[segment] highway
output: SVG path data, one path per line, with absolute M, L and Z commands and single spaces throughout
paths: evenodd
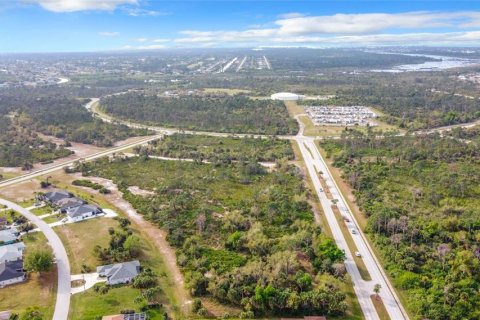
M 373 293 L 374 284 L 380 284 L 382 288 L 379 294 L 391 319 L 396 320 L 408 319 L 409 318 L 384 271 L 350 209 L 331 174 L 315 143 L 319 137 L 308 137 L 303 135 L 304 129 L 303 124 L 299 120 L 300 130 L 296 136 L 276 136 L 278 139 L 295 140 L 298 144 L 316 192 L 337 245 L 345 251 L 346 257 L 345 266 L 352 279 L 358 300 L 366 319 L 378 320 L 379 318 L 370 297 Z M 146 137 L 138 141 L 96 153 L 80 160 L 89 161 L 116 153 L 160 138 L 165 135 L 170 135 L 176 133 L 195 134 L 219 137 L 239 137 L 270 138 L 274 136 L 266 135 L 238 134 L 185 130 L 145 125 L 115 119 L 95 110 L 95 105 L 100 99 L 93 98 L 85 106 L 93 115 L 105 122 L 111 122 L 120 123 L 133 128 L 140 128 L 155 131 L 157 135 Z M 68 261 L 63 246 L 51 228 L 47 224 L 48 230 L 41 226 L 44 222 L 24 209 L 10 202 L 0 199 L 0 203 L 5 204 L 21 213 L 38 226 L 46 235 L 54 250 L 58 260 L 67 261 L 59 263 L 59 277 L 57 299 L 54 319 L 67 319 L 70 294 L 67 299 L 64 292 L 70 292 L 70 277 Z M 356 246 L 361 254 L 372 281 L 363 281 L 355 263 L 339 224 L 332 209 L 332 203 L 321 190 L 322 188 L 318 174 L 322 171 L 322 177 L 325 181 L 333 197 L 338 200 L 337 206 L 342 215 L 350 220 L 348 228 L 357 230 L 357 234 L 352 236 Z M 50 173 L 71 165 L 80 159 L 76 159 L 56 164 L 44 169 L 33 171 L 17 177 L 5 180 L 0 183 L 0 188 L 29 180 L 35 177 Z M 479 124 L 480 121 L 469 123 L 438 128 L 426 131 L 417 131 L 412 134 L 426 134 L 445 131 L 457 127 L 467 128 Z M 68 289 L 65 283 L 68 278 Z M 65 253 L 65 257 L 61 256 Z
M 55 164 L 47 168 L 32 171 L 20 176 L 4 180 L 0 184 L 0 188 L 15 184 L 21 182 L 26 181 L 39 176 L 50 173 L 68 166 L 72 165 L 76 162 L 80 160 L 86 161 L 90 161 L 122 151 L 136 146 L 145 144 L 151 141 L 156 140 L 162 137 L 164 135 L 156 135 L 150 136 L 135 142 L 130 143 L 117 147 L 113 147 L 104 151 L 99 152 L 91 155 L 84 158 L 80 159 L 71 160 Z
M 355 292 L 364 315 L 367 320 L 378 320 L 379 317 L 371 299 L 373 293 L 374 284 L 380 284 L 382 288 L 380 292 L 380 296 L 392 320 L 408 319 L 408 316 L 376 257 L 373 252 L 350 210 L 347 203 L 340 192 L 324 160 L 320 154 L 314 142 L 316 138 L 304 136 L 304 125 L 296 116 L 300 129 L 296 136 L 281 136 L 277 138 L 295 140 L 298 144 L 316 192 L 321 204 L 335 241 L 339 247 L 345 251 L 346 257 L 345 266 L 352 279 Z M 373 280 L 364 282 L 353 259 L 353 254 L 350 250 L 344 237 L 339 224 L 332 209 L 332 203 L 321 190 L 321 184 L 317 172 L 323 172 L 323 176 L 334 198 L 338 200 L 337 206 L 341 213 L 351 221 L 349 228 L 357 230 L 357 235 L 352 237 L 364 260 L 367 270 Z M 96 112 L 92 114 L 106 122 L 120 122 L 130 127 L 150 129 L 167 135 L 177 132 L 183 132 L 189 134 L 201 134 L 220 137 L 232 136 L 232 134 L 213 132 L 183 131 L 178 129 L 173 129 L 136 124 L 131 122 L 114 120 L 110 116 Z M 97 101 L 92 99 L 90 110 Z M 253 135 L 257 137 L 269 137 L 265 135 Z M 240 137 L 249 135 L 236 134 Z
M 67 320 L 69 311 L 71 286 L 70 270 L 70 266 L 67 254 L 63 244 L 58 236 L 47 223 L 24 208 L 14 203 L 0 198 L 0 204 L 4 205 L 16 211 L 21 214 L 38 227 L 44 234 L 53 250 L 57 264 L 58 281 L 57 288 L 57 295 L 53 319 L 56 320 Z

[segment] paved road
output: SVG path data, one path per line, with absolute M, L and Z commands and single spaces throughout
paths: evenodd
M 155 135 L 153 136 L 149 136 L 145 138 L 135 142 L 130 143 L 117 147 L 113 147 L 104 151 L 99 152 L 91 155 L 84 158 L 80 159 L 71 160 L 55 164 L 47 168 L 32 171 L 23 175 L 16 177 L 4 180 L 0 184 L 0 188 L 4 187 L 21 182 L 29 180 L 35 177 L 50 173 L 68 166 L 72 165 L 76 162 L 80 160 L 89 161 L 93 160 L 116 153 L 120 152 L 138 145 L 142 145 L 154 140 L 160 139 L 163 135 Z
M 14 203 L 0 198 L 0 204 L 5 205 L 21 214 L 38 227 L 45 235 L 53 250 L 57 263 L 58 276 L 57 295 L 54 314 L 53 317 L 54 320 L 67 320 L 69 311 L 71 290 L 70 273 L 70 266 L 67 254 L 63 244 L 58 236 L 47 223 L 24 208 Z
M 366 319 L 378 319 L 378 315 L 370 298 L 373 293 L 374 285 L 378 283 L 382 286 L 380 293 L 383 302 L 391 319 L 397 320 L 404 319 L 409 319 L 393 289 L 380 264 L 374 255 L 362 231 L 359 227 L 346 202 L 339 190 L 316 146 L 313 139 L 302 137 L 300 136 L 296 139 L 298 143 L 317 194 L 336 243 L 341 249 L 345 250 L 346 258 L 345 264 L 354 284 L 354 288 L 361 307 Z M 337 206 L 342 215 L 348 217 L 351 222 L 347 227 L 357 230 L 357 234 L 352 236 L 358 250 L 361 254 L 367 269 L 372 279 L 371 281 L 363 281 L 342 232 L 339 224 L 332 209 L 332 202 L 326 196 L 324 192 L 320 191 L 322 187 L 318 176 L 318 172 L 322 172 L 322 176 L 326 183 L 334 199 L 338 200 Z
M 339 247 L 345 250 L 347 259 L 345 263 L 347 270 L 351 276 L 354 283 L 354 289 L 366 319 L 379 319 L 370 297 L 373 292 L 373 286 L 378 283 L 382 286 L 380 295 L 392 320 L 408 319 L 408 316 L 395 293 L 379 262 L 375 256 L 363 233 L 351 212 L 348 205 L 331 175 L 327 165 L 318 150 L 314 142 L 315 137 L 303 137 L 304 128 L 299 121 L 301 127 L 298 136 L 277 136 L 281 139 L 294 140 L 298 143 L 303 157 L 329 224 L 335 240 Z M 354 228 L 358 231 L 358 235 L 353 236 L 356 245 L 363 257 L 366 267 L 372 278 L 371 282 L 362 280 L 342 232 L 331 207 L 331 201 L 327 199 L 324 193 L 320 191 L 321 185 L 317 173 L 323 171 L 323 176 L 332 194 L 338 201 L 337 205 L 342 215 L 348 217 L 352 223 L 349 227 Z M 99 98 L 93 98 L 86 106 L 94 115 L 106 122 L 114 122 L 121 123 L 134 128 L 143 128 L 155 131 L 159 134 L 134 143 L 100 152 L 85 158 L 85 161 L 93 160 L 117 152 L 157 139 L 163 136 L 179 132 L 190 134 L 198 134 L 221 137 L 226 137 L 234 135 L 229 133 L 191 131 L 176 129 L 143 125 L 124 121 L 119 121 L 91 109 Z M 75 162 L 75 160 L 54 165 L 48 168 L 36 171 L 14 178 L 6 180 L 0 183 L 0 188 L 23 181 L 58 170 Z M 471 123 L 451 126 L 434 129 L 424 132 L 419 131 L 415 133 L 425 133 L 442 132 L 457 127 L 470 127 L 480 123 L 480 121 Z M 64 308 L 59 306 L 60 296 L 57 299 L 55 315 L 59 314 L 58 318 L 53 319 L 65 319 L 60 317 L 62 311 L 68 313 L 68 302 Z M 273 136 L 263 135 L 238 134 L 234 136 L 242 137 L 249 136 L 264 138 Z M 70 279 L 69 271 L 64 278 Z M 70 292 L 70 282 L 68 282 L 68 292 Z M 58 291 L 61 296 L 64 290 Z M 33 215 L 33 219 L 40 220 Z M 46 225 L 42 220 L 38 222 L 42 223 Z M 50 232 L 54 232 L 49 228 Z
M 91 112 L 93 116 L 105 122 L 110 123 L 117 123 L 125 125 L 131 128 L 142 129 L 147 129 L 165 135 L 171 135 L 177 133 L 182 133 L 196 135 L 202 135 L 218 137 L 233 137 L 231 136 L 239 137 L 268 138 L 272 138 L 274 137 L 285 140 L 290 140 L 294 138 L 294 136 L 288 135 L 283 135 L 279 136 L 260 134 L 237 134 L 220 132 L 206 131 L 202 131 L 184 130 L 176 128 L 170 128 L 158 126 L 154 126 L 136 123 L 129 121 L 122 120 L 114 118 L 106 114 L 101 112 L 94 106 L 99 100 L 99 98 L 91 98 L 91 101 L 84 106 Z
M 408 316 L 395 293 L 379 262 L 376 258 L 367 241 L 350 210 L 346 201 L 340 191 L 317 147 L 313 138 L 303 136 L 304 130 L 303 124 L 299 121 L 300 127 L 299 134 L 294 138 L 298 144 L 316 192 L 322 206 L 324 213 L 333 235 L 333 237 L 338 246 L 345 251 L 346 257 L 345 266 L 352 279 L 356 295 L 364 315 L 367 320 L 379 320 L 378 315 L 370 297 L 373 293 L 374 285 L 378 283 L 382 286 L 380 293 L 383 302 L 392 320 L 397 320 L 408 319 Z M 351 222 L 348 227 L 357 230 L 357 235 L 351 235 L 354 241 L 358 250 L 361 254 L 367 269 L 372 279 L 371 281 L 364 281 L 360 274 L 339 224 L 332 209 L 332 203 L 322 191 L 322 186 L 318 175 L 321 171 L 327 186 L 334 199 L 338 200 L 337 206 L 342 215 L 348 217 Z

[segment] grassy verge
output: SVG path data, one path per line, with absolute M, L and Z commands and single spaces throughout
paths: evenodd
M 381 298 L 376 296 L 377 295 L 371 295 L 371 299 L 373 303 L 378 315 L 380 319 L 381 320 L 390 320 L 390 318 Z
M 50 206 L 44 206 L 42 207 L 41 207 L 30 210 L 30 212 L 38 216 L 44 215 L 46 214 L 50 214 L 54 211 L 53 210 Z
M 354 196 L 352 190 L 348 184 L 341 178 L 341 171 L 333 166 L 328 160 L 325 152 L 320 146 L 319 142 L 316 140 L 316 145 L 318 149 L 325 161 L 328 166 L 333 177 L 345 199 L 349 207 L 360 227 L 364 230 L 368 222 L 367 218 L 356 204 Z M 394 287 L 394 289 L 398 296 L 403 306 L 408 306 L 408 301 L 407 292 Z M 369 234 L 365 233 L 366 238 L 368 241 L 375 255 L 380 262 L 383 267 L 385 265 L 385 261 L 383 261 L 381 256 L 371 240 Z M 394 281 L 387 272 L 385 272 L 390 282 L 393 286 Z M 406 307 L 405 309 L 410 318 L 414 318 L 410 311 Z
M 298 105 L 296 101 L 285 101 L 285 105 L 287 109 L 288 112 L 292 118 L 298 115 L 306 113 L 305 112 L 304 107 L 300 105 Z
M 313 209 L 318 215 L 320 219 L 320 223 L 322 230 L 327 236 L 332 238 L 333 236 L 332 232 L 324 214 L 322 207 L 314 190 L 313 183 L 309 174 L 297 143 L 292 140 L 292 145 L 295 155 L 295 164 L 301 168 L 305 175 L 305 179 L 307 187 L 312 195 L 313 195 L 309 201 Z M 341 284 L 341 290 L 346 293 L 346 302 L 349 308 L 346 315 L 341 317 L 342 318 L 329 317 L 329 319 L 348 319 L 352 320 L 363 319 L 363 314 L 355 293 L 353 287 L 352 283 L 349 281 Z
M 336 219 L 340 226 L 344 237 L 346 241 L 349 248 L 350 252 L 355 253 L 358 249 L 352 237 L 351 233 L 346 224 L 342 216 L 336 207 L 333 210 L 335 214 Z M 361 276 L 363 280 L 368 281 L 372 280 L 370 275 L 362 258 L 361 257 L 357 257 L 353 254 L 353 258 L 356 264 Z

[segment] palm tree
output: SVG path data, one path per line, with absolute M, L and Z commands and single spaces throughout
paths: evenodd
M 373 290 L 374 292 L 377 300 L 379 298 L 379 294 L 381 287 L 381 285 L 377 283 L 377 285 L 376 283 Z

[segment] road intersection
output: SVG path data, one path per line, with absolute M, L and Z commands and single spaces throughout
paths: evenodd
M 315 143 L 315 139 L 321 138 L 304 136 L 304 129 L 302 121 L 298 121 L 300 126 L 299 133 L 295 136 L 275 136 L 279 139 L 294 140 L 298 144 L 316 192 L 337 245 L 345 251 L 346 258 L 345 266 L 353 281 L 354 289 L 365 317 L 367 319 L 377 320 L 379 317 L 371 299 L 374 285 L 379 283 L 383 289 L 379 294 L 389 315 L 392 320 L 400 320 L 409 318 L 390 282 L 363 233 L 331 174 Z M 19 212 L 36 225 L 46 236 L 54 251 L 57 260 L 58 272 L 58 283 L 57 296 L 54 315 L 54 320 L 66 320 L 68 316 L 71 289 L 70 278 L 70 267 L 64 246 L 51 227 L 38 217 L 32 214 L 27 210 L 7 200 L 0 199 L 0 203 Z M 120 123 L 132 128 L 148 129 L 157 133 L 132 143 L 102 151 L 81 159 L 83 161 L 90 161 L 124 151 L 135 146 L 143 145 L 167 135 L 179 133 L 204 135 L 218 137 L 240 137 L 269 138 L 274 136 L 265 135 L 238 134 L 215 132 L 202 132 L 146 125 L 115 119 L 97 111 L 94 107 L 100 98 L 93 98 L 85 106 L 94 116 L 105 122 Z M 349 219 L 351 225 L 358 233 L 353 239 L 364 260 L 367 269 L 372 279 L 368 281 L 363 280 L 357 267 L 332 209 L 332 203 L 322 191 L 322 187 L 318 176 L 320 172 L 331 193 L 338 202 L 337 207 L 343 216 Z M 0 188 L 26 181 L 64 168 L 72 165 L 80 159 L 76 159 L 59 163 L 43 169 L 30 172 L 20 176 L 5 180 L 0 183 Z M 436 132 L 444 132 L 456 127 L 470 127 L 477 122 L 461 125 L 457 125 L 413 133 L 414 134 L 428 134 Z

